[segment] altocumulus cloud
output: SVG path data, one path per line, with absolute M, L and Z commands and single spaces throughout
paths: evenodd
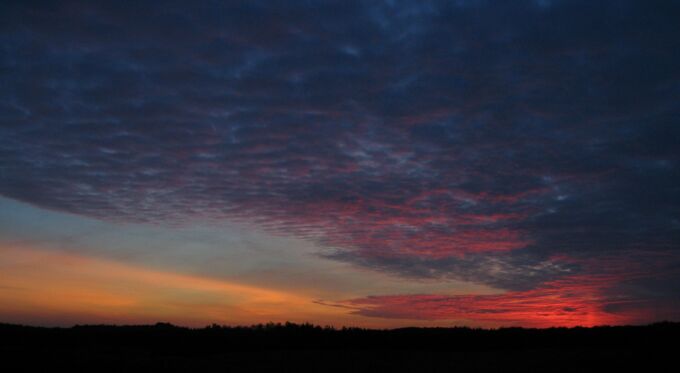
M 531 296 L 564 281 L 608 274 L 596 291 L 605 297 L 669 306 L 677 315 L 680 280 L 680 171 L 680 104 L 680 5 L 673 2 L 641 1 L 506 1 L 237 2 L 79 2 L 37 3 L 2 2 L 0 15 L 0 194 L 47 208 L 109 220 L 167 223 L 200 218 L 246 220 L 272 231 L 312 240 L 325 249 L 318 255 L 397 275 L 422 279 L 464 279 Z M 348 301 L 368 314 L 396 315 L 376 306 L 377 299 Z M 421 311 L 421 317 L 442 317 Z

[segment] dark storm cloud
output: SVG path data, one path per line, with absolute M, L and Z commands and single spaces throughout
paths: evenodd
M 404 276 L 464 279 L 522 291 L 561 277 L 599 269 L 581 262 L 625 252 L 662 252 L 677 263 L 680 234 L 680 127 L 676 121 L 680 114 L 680 6 L 672 2 L 638 1 L 256 2 L 135 2 L 4 2 L 0 11 L 0 194 L 44 207 L 110 220 L 173 222 L 196 216 L 248 220 L 272 230 L 316 241 L 328 250 L 320 255 Z M 652 274 L 660 264 L 650 260 L 643 269 Z M 663 288 L 674 290 L 680 285 L 677 279 Z M 654 288 L 648 280 L 640 288 Z

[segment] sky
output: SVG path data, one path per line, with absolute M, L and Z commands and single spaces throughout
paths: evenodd
M 680 3 L 669 1 L 498 0 L 404 1 L 3 1 L 0 5 L 0 322 L 56 326 L 92 323 L 133 324 L 163 321 L 189 326 L 238 325 L 285 321 L 378 328 L 413 326 L 537 327 L 639 324 L 680 319 L 680 31 Z

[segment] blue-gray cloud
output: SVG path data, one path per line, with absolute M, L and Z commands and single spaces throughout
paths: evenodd
M 318 242 L 326 248 L 323 256 L 405 276 L 464 279 L 520 291 L 568 274 L 599 271 L 592 259 L 627 254 L 664 253 L 672 264 L 680 259 L 680 125 L 680 30 L 677 26 L 680 4 L 657 1 L 608 1 L 304 2 L 66 2 L 3 2 L 0 15 L 0 194 L 40 206 L 108 220 L 169 222 L 197 217 L 251 220 L 269 229 Z M 648 260 L 641 271 L 651 274 L 668 265 Z M 663 280 L 679 287 L 680 272 L 670 270 Z M 638 283 L 646 291 L 657 284 L 645 280 Z

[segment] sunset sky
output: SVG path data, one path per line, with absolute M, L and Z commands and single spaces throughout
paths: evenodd
M 0 322 L 56 326 L 92 323 L 123 324 L 170 322 L 186 326 L 235 325 L 285 321 L 380 328 L 427 326 L 535 327 L 647 323 L 680 318 L 680 1 L 517 0 L 383 1 L 137 1 L 1 1 L 0 6 Z

